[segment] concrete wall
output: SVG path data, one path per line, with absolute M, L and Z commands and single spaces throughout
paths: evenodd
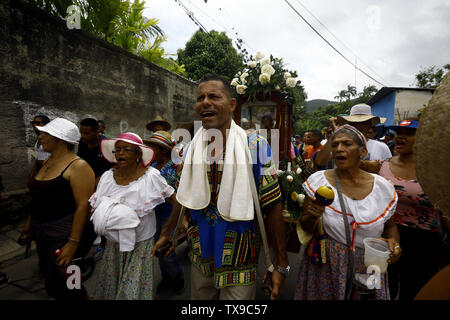
M 0 133 L 0 171 L 5 189 L 4 197 L 25 190 L 27 175 L 33 162 L 33 155 L 31 150 L 36 138 L 29 123 L 36 114 L 46 114 L 52 119 L 58 116 L 64 117 L 77 123 L 80 119 L 90 116 L 105 120 L 107 127 L 107 134 L 115 136 L 124 131 L 132 131 L 144 138 L 151 134 L 145 128 L 146 124 L 157 115 L 161 115 L 174 125 L 178 123 L 195 119 L 195 104 L 196 84 L 106 42 L 82 30 L 68 30 L 65 21 L 50 16 L 37 8 L 28 5 L 18 0 L 1 1 L 0 2 L 0 85 Z
M 408 117 L 417 117 L 419 109 L 420 109 L 427 105 L 432 96 L 432 91 L 424 91 L 402 90 L 396 90 L 395 113 L 395 121 L 396 123 Z

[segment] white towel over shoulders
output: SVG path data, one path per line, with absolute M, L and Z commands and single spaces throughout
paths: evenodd
M 223 219 L 229 221 L 248 221 L 254 219 L 254 207 L 250 179 L 254 179 L 251 167 L 252 159 L 248 145 L 246 132 L 232 121 L 226 143 L 226 150 L 222 175 L 217 205 L 218 210 Z M 187 152 L 177 192 L 177 200 L 184 206 L 191 209 L 199 210 L 207 207 L 210 202 L 211 192 L 207 174 L 207 138 L 206 129 L 202 128 L 194 137 Z

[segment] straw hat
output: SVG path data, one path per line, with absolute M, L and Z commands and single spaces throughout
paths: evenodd
M 419 127 L 416 134 L 416 140 L 414 150 L 414 154 L 417 177 L 425 193 L 430 199 L 433 204 L 438 206 L 441 211 L 448 216 L 450 216 L 450 202 L 448 199 L 448 190 L 450 178 L 450 172 L 449 168 L 450 158 L 450 127 L 448 124 L 450 121 L 450 71 L 444 78 L 439 86 L 435 91 L 420 119 Z
M 149 147 L 144 145 L 142 139 L 136 134 L 129 132 L 125 133 L 122 133 L 118 138 L 114 139 L 105 139 L 101 140 L 100 147 L 103 157 L 107 160 L 112 163 L 116 163 L 117 161 L 113 152 L 115 149 L 115 145 L 117 141 L 122 141 L 138 146 L 142 151 L 142 163 L 146 168 L 154 159 L 154 151 Z
M 78 145 L 81 135 L 79 129 L 75 124 L 68 120 L 63 118 L 56 118 L 51 121 L 44 126 L 36 126 L 36 129 L 39 131 L 48 133 L 52 136 L 71 144 Z
M 170 151 L 173 149 L 174 144 L 171 136 L 168 132 L 164 131 L 156 131 L 158 132 L 154 132 L 148 140 L 144 140 L 145 145 L 150 145 L 155 144 L 164 148 Z
M 154 128 L 157 125 L 162 125 L 165 127 L 164 131 L 169 131 L 171 127 L 170 123 L 165 120 L 161 117 L 160 116 L 156 116 L 155 119 L 150 122 L 146 125 L 146 128 L 151 131 L 155 131 Z
M 352 107 L 350 111 L 350 115 L 346 116 L 342 115 L 343 116 L 338 116 L 338 119 L 340 123 L 352 122 L 364 122 L 372 119 L 372 125 L 374 126 L 379 123 L 383 123 L 386 122 L 386 118 L 381 118 L 372 114 L 371 111 L 371 106 L 370 106 L 366 104 L 357 104 Z

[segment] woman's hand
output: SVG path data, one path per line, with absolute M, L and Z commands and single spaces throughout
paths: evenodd
M 362 160 L 360 163 L 359 168 L 364 171 L 377 174 L 380 171 L 381 167 L 381 162 L 376 160 Z
M 325 209 L 325 207 L 324 206 L 319 204 L 312 200 L 310 201 L 305 201 L 304 204 L 304 212 L 308 215 L 310 215 L 316 217 L 321 217 Z
M 401 248 L 399 242 L 394 238 L 380 238 L 380 239 L 385 241 L 388 243 L 389 249 L 391 252 L 387 261 L 389 265 L 397 262 L 400 258 L 401 254 Z
M 175 249 L 171 244 L 170 239 L 170 235 L 167 234 L 162 232 L 158 240 L 155 244 L 152 250 L 151 257 L 153 257 L 156 255 L 159 257 L 168 257 Z
M 73 241 L 68 241 L 61 249 L 60 248 L 61 252 L 59 255 L 56 260 L 56 264 L 60 267 L 62 268 L 66 268 L 71 264 L 78 247 L 78 243 Z
M 30 235 L 30 229 L 31 221 L 31 217 L 29 216 L 26 223 L 23 228 L 19 237 L 17 241 L 20 245 L 26 245 L 28 235 L 29 237 Z
M 17 242 L 18 244 L 24 246 L 22 245 L 27 245 L 27 239 L 29 235 L 29 232 L 26 230 L 22 230 L 22 231 L 18 239 L 17 238 Z

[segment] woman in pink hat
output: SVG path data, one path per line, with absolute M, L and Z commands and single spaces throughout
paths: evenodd
M 105 159 L 116 164 L 115 168 L 111 169 L 103 174 L 98 184 L 97 189 L 90 199 L 93 213 L 91 219 L 94 224 L 96 232 L 106 237 L 107 241 L 105 251 L 100 264 L 100 270 L 96 286 L 95 298 L 103 300 L 140 300 L 153 298 L 153 260 L 151 256 L 156 228 L 155 207 L 165 201 L 176 204 L 174 189 L 169 186 L 158 170 L 149 166 L 154 159 L 154 153 L 153 149 L 144 145 L 142 139 L 135 133 L 123 133 L 116 139 L 106 139 L 101 141 L 101 150 Z

